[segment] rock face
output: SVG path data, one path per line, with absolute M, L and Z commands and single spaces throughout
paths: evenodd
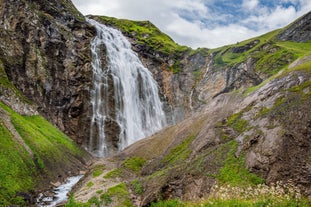
M 269 185 L 277 182 L 292 183 L 300 189 L 306 195 L 311 195 L 310 182 L 310 162 L 311 154 L 310 120 L 311 116 L 308 109 L 311 100 L 310 75 L 310 68 L 284 73 L 247 96 L 231 93 L 221 94 L 210 101 L 208 105 L 195 114 L 176 125 L 165 129 L 153 136 L 135 143 L 113 158 L 99 160 L 94 167 L 94 171 L 100 166 L 107 166 L 100 177 L 93 178 L 91 172 L 75 191 L 76 199 L 82 202 L 86 202 L 94 196 L 101 196 L 96 194 L 97 189 L 102 189 L 104 193 L 114 186 L 126 183 L 130 195 L 128 199 L 136 206 L 148 206 L 152 202 L 162 199 L 200 200 L 206 198 L 214 185 L 233 184 L 237 182 L 242 185 L 254 185 L 264 182 Z M 135 159 L 140 159 L 144 161 L 137 172 L 126 164 Z M 142 192 L 136 193 L 133 183 L 138 181 L 142 187 Z M 121 202 L 118 197 L 112 198 L 115 203 Z M 91 182 L 96 184 L 88 189 L 87 184 Z M 119 172 L 115 176 L 112 172 Z
M 286 32 L 292 27 L 306 32 L 311 24 L 308 14 L 285 29 L 234 45 L 228 46 L 210 51 L 196 51 L 184 50 L 180 56 L 164 56 L 162 50 L 143 46 L 139 34 L 126 30 L 118 23 L 107 23 L 119 28 L 131 39 L 133 46 L 147 67 L 151 70 L 163 91 L 164 98 L 172 109 L 176 119 L 182 121 L 130 146 L 112 158 L 100 160 L 97 164 L 107 166 L 102 175 L 94 179 L 90 174 L 76 191 L 76 199 L 85 202 L 94 196 L 103 197 L 115 186 L 123 186 L 128 192 L 128 199 L 136 206 L 148 206 L 152 202 L 162 199 L 200 200 L 208 196 L 214 184 L 255 185 L 262 183 L 271 184 L 281 181 L 294 184 L 307 196 L 311 196 L 310 161 L 311 156 L 310 123 L 311 115 L 308 109 L 311 101 L 311 93 L 310 58 L 308 49 L 304 49 L 298 44 L 293 43 L 290 50 L 288 43 L 275 39 Z M 142 160 L 142 164 L 134 171 L 128 163 L 133 161 Z M 133 183 L 139 182 L 143 192 L 136 193 Z M 309 41 L 311 37 L 306 37 L 305 32 L 295 34 L 301 34 L 300 40 Z M 178 61 L 180 71 L 176 72 L 170 66 Z M 103 196 L 94 194 L 98 188 L 103 189 Z M 296 52 L 302 49 L 302 58 L 297 59 Z M 86 187 L 89 182 L 96 183 L 90 189 Z M 124 202 L 116 196 L 112 202 Z M 119 172 L 112 177 L 111 172 Z
M 93 28 L 86 23 L 83 16 L 75 9 L 71 2 L 67 0 L 57 1 L 38 1 L 34 0 L 24 1 L 20 0 L 16 1 L 1 0 L 0 5 L 0 26 L 1 30 L 0 39 L 0 58 L 3 63 L 4 68 L 9 78 L 15 86 L 21 91 L 24 96 L 33 102 L 39 112 L 55 125 L 79 143 L 81 143 L 89 133 L 89 91 L 92 73 L 90 63 L 91 58 L 90 45 L 90 41 L 95 32 Z
M 279 34 L 277 38 L 283 41 L 305 42 L 309 41 L 311 38 L 311 27 L 310 23 L 311 19 L 311 12 L 308 13 L 299 19 L 293 24 L 289 26 L 288 27 L 288 28 Z

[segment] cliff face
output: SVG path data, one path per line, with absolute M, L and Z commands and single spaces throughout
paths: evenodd
M 21 93 L 34 103 L 36 109 L 51 122 L 79 143 L 89 134 L 88 128 L 89 118 L 89 91 L 92 73 L 90 63 L 91 58 L 90 47 L 90 41 L 95 32 L 93 28 L 86 23 L 83 16 L 75 9 L 71 2 L 66 0 L 58 1 L 39 1 L 33 0 L 25 1 L 21 0 L 17 1 L 11 1 L 1 0 L 0 9 L 0 25 L 1 29 L 0 40 L 0 58 L 2 62 L 9 79 Z
M 310 195 L 310 147 L 311 141 L 310 132 L 310 113 L 308 109 L 310 102 L 311 60 L 310 55 L 310 38 L 306 37 L 310 22 L 309 13 L 290 26 L 237 44 L 211 50 L 203 50 L 191 51 L 190 48 L 172 52 L 168 46 L 151 47 L 147 39 L 152 37 L 147 31 L 136 29 L 128 23 L 124 26 L 122 21 L 105 17 L 92 17 L 109 25 L 120 28 L 131 40 L 134 48 L 159 82 L 168 104 L 181 116 L 176 119 L 185 119 L 174 126 L 169 127 L 150 137 L 132 145 L 116 156 L 98 161 L 90 172 L 94 172 L 102 166 L 101 175 L 95 178 L 90 173 L 75 191 L 75 196 L 78 201 L 86 202 L 93 196 L 98 197 L 98 202 L 105 202 L 107 196 L 116 207 L 124 202 L 130 202 L 136 206 L 148 206 L 151 202 L 163 199 L 199 200 L 208 197 L 216 186 L 256 186 L 263 183 L 271 185 L 279 181 L 297 186 L 304 195 Z M 295 41 L 281 41 L 280 37 L 291 40 L 293 28 L 299 28 L 302 32 L 295 31 L 296 38 L 305 42 Z M 113 192 L 117 187 L 126 192 L 122 198 Z M 136 27 L 147 22 L 132 22 Z M 87 183 L 93 183 L 92 187 L 87 187 Z M 100 186 L 101 193 L 96 193 Z M 164 55 L 166 51 L 170 51 L 168 55 Z
M 308 42 L 311 38 L 311 28 L 310 24 L 311 14 L 310 12 L 305 15 L 297 20 L 294 24 L 288 26 L 284 31 L 279 34 L 277 38 L 283 41 L 305 42 Z

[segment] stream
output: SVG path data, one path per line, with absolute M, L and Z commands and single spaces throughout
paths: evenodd
M 54 188 L 53 193 L 53 195 L 46 196 L 42 193 L 40 193 L 37 199 L 37 206 L 40 207 L 53 207 L 59 204 L 68 200 L 68 196 L 67 195 L 71 190 L 74 185 L 84 176 L 82 175 L 77 175 L 79 176 L 69 177 L 66 181 L 66 182 L 58 187 Z

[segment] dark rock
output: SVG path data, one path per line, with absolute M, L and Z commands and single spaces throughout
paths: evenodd
M 67 0 L 55 1 L 42 1 L 34 0 L 24 1 L 20 0 L 14 1 L 4 0 L 0 6 L 0 27 L 2 31 L 0 37 L 1 44 L 0 51 L 0 59 L 4 64 L 5 70 L 9 78 L 20 91 L 37 106 L 38 112 L 62 130 L 79 144 L 86 143 L 89 135 L 90 111 L 90 92 L 92 72 L 90 63 L 91 59 L 90 41 L 95 33 L 95 29 L 91 26 L 87 24 L 83 16 L 76 10 L 71 2 Z
M 311 40 L 311 12 L 310 12 L 305 15 L 297 20 L 282 31 L 277 37 L 280 40 L 285 41 L 304 42 L 309 42 L 307 41 Z
M 260 43 L 260 40 L 259 40 L 255 39 L 257 40 L 252 41 L 249 43 L 239 47 L 234 47 L 231 49 L 232 53 L 242 53 L 247 51 L 251 49 L 255 46 Z

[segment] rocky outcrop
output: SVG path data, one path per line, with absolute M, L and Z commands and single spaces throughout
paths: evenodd
M 248 95 L 231 93 L 221 94 L 213 99 L 197 113 L 174 126 L 169 127 L 151 137 L 140 141 L 132 145 L 116 156 L 112 158 L 100 160 L 96 165 L 103 165 L 107 166 L 101 177 L 93 178 L 91 172 L 75 191 L 77 200 L 85 202 L 94 196 L 104 197 L 106 191 L 115 186 L 126 184 L 126 188 L 130 194 L 129 198 L 135 206 L 147 206 L 152 202 L 162 199 L 173 199 L 177 198 L 188 201 L 194 201 L 206 198 L 215 184 L 219 185 L 237 182 L 241 185 L 256 185 L 260 183 L 273 184 L 277 182 L 290 183 L 301 189 L 304 195 L 310 195 L 310 153 L 310 115 L 308 108 L 310 101 L 310 85 L 311 77 L 309 72 L 310 68 L 294 71 L 280 75 L 275 79 L 269 82 Z M 139 171 L 133 171 L 130 164 L 139 159 L 145 161 L 140 166 Z M 138 182 L 142 190 L 136 193 L 134 183 Z M 94 194 L 98 188 L 103 189 L 103 196 Z M 88 189 L 87 186 L 89 182 L 98 183 Z M 110 197 L 115 202 L 119 202 L 118 197 Z M 114 186 L 109 185 L 113 182 Z
M 15 1 L 1 0 L 0 5 L 0 26 L 1 30 L 0 39 L 0 58 L 2 62 L 6 73 L 16 88 L 20 90 L 25 97 L 32 101 L 38 112 L 76 141 L 81 144 L 89 135 L 89 116 L 90 112 L 89 93 L 92 72 L 90 62 L 91 58 L 90 45 L 90 41 L 96 31 L 85 22 L 84 17 L 76 10 L 71 2 L 67 0 L 57 1 L 39 1 L 33 0 L 25 1 L 21 0 Z
M 283 31 L 277 36 L 277 38 L 283 41 L 305 42 L 308 42 L 310 39 L 311 41 L 311 27 L 310 23 L 311 19 L 311 12 L 309 12 L 290 25 Z

